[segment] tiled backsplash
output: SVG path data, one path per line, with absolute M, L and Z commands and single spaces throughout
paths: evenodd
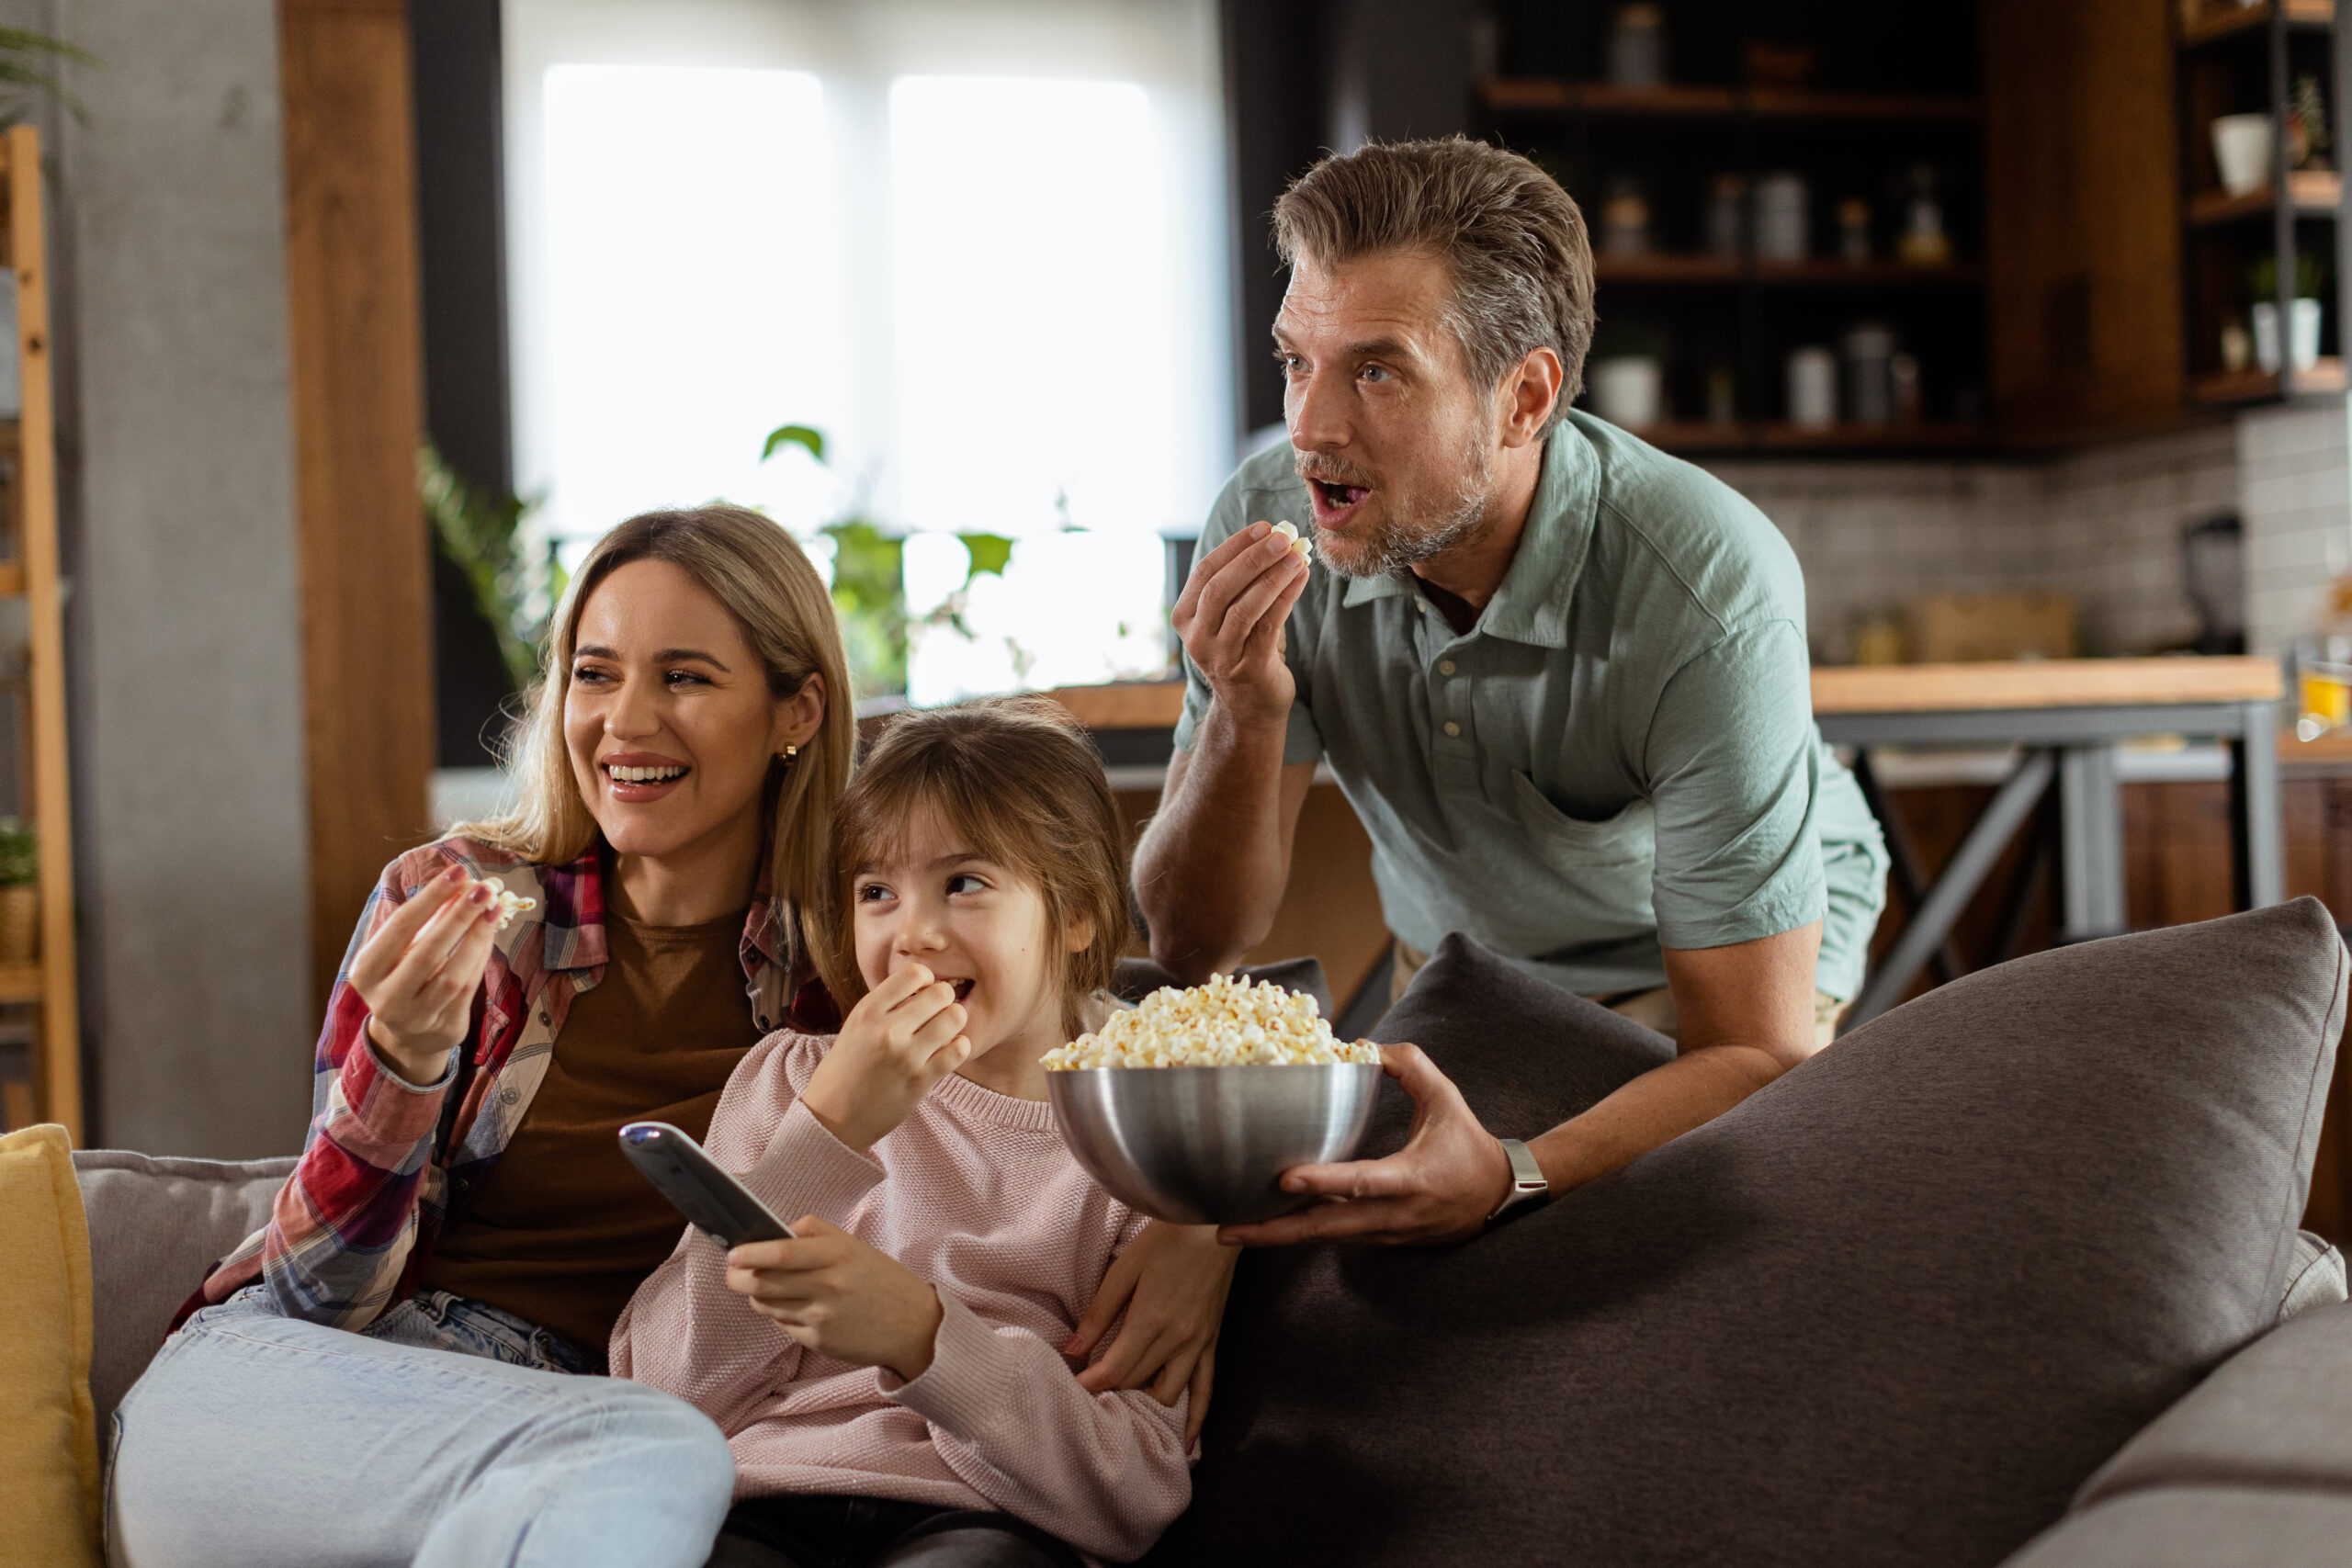
M 1843 662 L 1857 622 L 1931 592 L 2060 588 L 2076 598 L 2085 653 L 2138 653 L 2188 641 L 2198 622 L 2181 586 L 2181 530 L 2185 525 L 2228 512 L 2249 510 L 2240 490 L 2242 434 L 2226 423 L 2162 436 L 2115 444 L 2053 459 L 1834 463 L 1711 462 L 1709 468 L 1756 502 L 1784 531 L 1806 572 L 1811 638 L 1817 660 Z M 2352 524 L 2352 496 L 2339 481 L 2335 529 L 2340 537 Z M 2342 479 L 2345 415 L 2338 408 L 2335 464 Z M 2297 425 L 2274 439 L 2311 444 L 2311 433 Z M 2255 555 L 2249 551 L 2249 583 L 2256 585 Z

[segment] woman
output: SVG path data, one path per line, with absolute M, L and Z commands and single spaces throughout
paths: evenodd
M 114 1552 L 151 1568 L 165 1564 L 700 1564 L 729 1503 L 733 1464 L 719 1431 L 684 1401 L 599 1372 L 613 1319 L 678 1238 L 679 1219 L 616 1152 L 621 1122 L 655 1116 L 700 1134 L 731 1070 L 760 1037 L 785 1023 L 829 919 L 829 823 L 851 769 L 855 736 L 837 625 L 825 586 L 788 535 L 757 513 L 718 506 L 631 518 L 594 547 L 559 609 L 546 676 L 514 760 L 523 799 L 510 815 L 408 853 L 385 870 L 334 990 L 317 1055 L 312 1130 L 268 1225 L 210 1272 L 188 1317 L 118 1411 L 108 1521 Z M 485 878 L 537 904 L 505 928 Z

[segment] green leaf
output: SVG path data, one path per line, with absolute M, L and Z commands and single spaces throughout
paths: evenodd
M 956 536 L 967 548 L 969 563 L 966 584 L 984 574 L 1002 575 L 1008 564 L 1014 542 L 1006 536 L 979 533 L 967 533 Z
M 799 445 L 821 464 L 825 458 L 825 441 L 821 433 L 809 426 L 799 424 L 786 424 L 771 432 L 766 438 L 762 454 L 763 462 L 771 457 L 784 445 Z

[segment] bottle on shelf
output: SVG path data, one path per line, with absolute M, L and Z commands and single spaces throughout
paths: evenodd
M 1804 261 L 1809 253 L 1807 186 L 1803 176 L 1792 171 L 1779 171 L 1764 176 L 1756 182 L 1754 238 L 1757 259 L 1772 263 L 1791 263 Z
M 1651 252 L 1651 223 L 1649 204 L 1637 180 L 1623 175 L 1611 179 L 1602 208 L 1602 251 L 1611 256 L 1643 256 Z
M 1739 257 L 1745 247 L 1745 231 L 1748 194 L 1747 181 L 1738 173 L 1725 172 L 1714 175 L 1705 216 L 1706 252 L 1712 256 L 1727 259 Z
M 1643 89 L 1663 86 L 1668 79 L 1666 41 L 1661 6 L 1648 2 L 1623 5 L 1616 13 L 1607 49 L 1610 82 L 1619 87 Z
M 1951 260 L 1951 245 L 1944 226 L 1943 212 L 1936 190 L 1936 175 L 1933 167 L 1925 162 L 1914 164 L 1909 175 L 1910 194 L 1906 204 L 1905 227 L 1897 252 L 1904 262 L 1916 265 L 1944 265 Z
M 1848 197 L 1839 203 L 1838 209 L 1840 259 L 1849 264 L 1866 264 L 1871 260 L 1871 210 L 1868 201 L 1860 197 Z

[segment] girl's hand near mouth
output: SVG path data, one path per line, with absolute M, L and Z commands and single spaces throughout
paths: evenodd
M 936 978 L 927 967 L 914 963 L 888 976 L 854 1006 L 800 1099 L 820 1122 L 847 1146 L 862 1154 L 899 1123 L 940 1079 L 967 1060 L 973 1046 L 963 1032 L 967 1017 L 954 982 Z

